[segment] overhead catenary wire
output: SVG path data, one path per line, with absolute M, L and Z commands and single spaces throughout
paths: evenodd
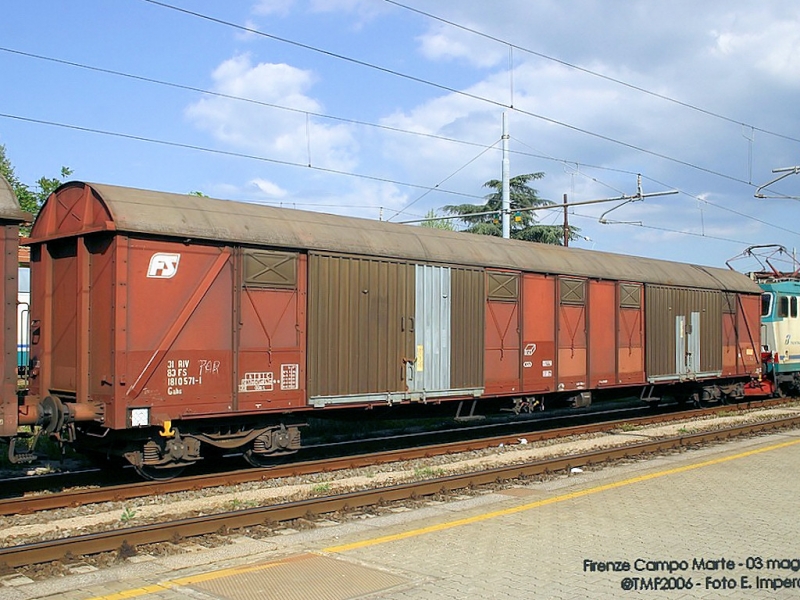
M 203 152 L 278 164 L 286 166 L 304 168 L 337 175 L 341 175 L 438 192 L 476 199 L 484 199 L 482 196 L 390 179 L 313 166 L 306 164 L 241 153 L 210 148 L 189 144 L 91 128 L 25 117 L 0 112 L 0 117 L 36 124 L 50 126 L 89 133 Z M 641 227 L 665 232 L 735 243 L 752 245 L 752 243 L 723 237 L 665 228 L 641 223 L 615 222 L 615 224 Z M 785 231 L 798 236 L 797 232 L 760 220 L 740 212 L 705 201 L 713 206 Z M 547 209 L 562 209 L 563 205 L 554 204 L 536 208 Z M 419 219 L 399 222 L 407 224 L 428 221 L 427 217 Z M 596 216 L 584 215 L 572 212 L 573 216 L 596 220 Z M 436 219 L 457 219 L 461 216 L 441 216 Z M 469 216 L 476 216 L 480 214 L 496 214 L 497 210 L 484 213 L 476 213 Z M 302 205 L 307 206 L 326 206 L 318 204 Z M 589 201 L 581 204 L 591 204 L 596 202 Z M 269 204 L 281 204 L 276 202 L 265 202 Z M 646 178 L 657 183 L 661 183 L 651 178 Z M 680 192 L 694 198 L 686 192 Z M 572 206 L 579 205 L 573 202 Z
M 4 47 L 0 47 L 0 51 L 46 61 L 150 83 L 258 105 L 336 121 L 377 128 L 395 132 L 431 138 L 461 144 L 487 147 L 478 143 L 424 132 L 408 130 L 400 128 L 295 108 L 201 88 L 124 72 L 116 70 L 85 64 Z M 633 146 L 621 141 L 609 138 L 556 121 L 550 121 L 617 143 L 703 171 L 752 186 L 751 182 L 729 176 L 706 168 Z M 511 153 L 584 166 L 612 171 L 617 170 L 612 168 L 586 164 L 572 160 L 560 159 L 544 155 L 536 155 L 510 150 Z M 151 0 L 143 1 L 169 7 L 194 15 L 196 13 Z M 486 99 L 484 100 L 530 115 L 537 116 L 530 113 Z M 455 93 L 461 93 L 479 99 L 480 97 L 445 88 Z M 419 80 L 432 85 L 439 85 L 423 80 Z M 211 19 L 225 24 L 229 22 Z M 234 24 L 230 26 L 243 27 Z
M 580 133 L 592 137 L 712 175 L 734 182 L 750 185 L 746 180 L 705 167 L 602 134 L 595 132 L 540 114 L 514 107 L 500 101 L 461 90 L 423 78 L 314 46 L 262 31 L 253 27 L 247 26 L 157 0 L 142 0 L 140 1 L 232 28 L 248 33 L 297 47 L 332 58 L 425 85 L 444 91 L 502 108 Z
M 614 223 L 616 225 L 622 225 L 658 231 L 665 233 L 683 235 L 726 242 L 741 245 L 753 245 L 753 242 L 746 241 L 703 233 L 668 228 L 659 226 L 649 225 L 642 222 L 631 222 L 619 221 Z M 596 222 L 597 217 L 593 215 L 582 214 L 575 212 L 569 213 L 574 217 L 591 220 Z
M 387 220 L 390 221 L 397 216 L 406 212 L 410 207 L 430 193 L 436 190 L 444 183 L 473 163 L 490 150 L 496 146 L 499 141 L 485 149 L 479 154 L 468 161 L 434 186 L 426 191 L 408 204 Z
M 404 134 L 464 145 L 484 148 L 479 156 L 497 147 L 497 143 L 488 146 L 481 143 L 429 133 L 405 129 L 327 114 L 299 109 L 291 107 L 174 82 L 167 81 L 121 71 L 23 51 L 0 46 L 0 51 L 29 58 L 143 82 L 246 103 L 320 118 Z M 542 153 L 521 140 L 514 138 L 516 142 L 535 151 L 533 153 L 510 149 L 511 154 L 540 159 L 577 167 L 579 175 L 590 177 L 580 171 L 580 167 L 625 174 L 636 175 L 634 171 L 592 164 L 556 157 Z M 795 234 L 798 233 L 754 217 L 697 197 L 689 192 L 681 191 L 682 194 L 695 198 L 713 207 L 728 211 L 768 226 Z M 452 175 L 435 186 L 421 186 L 426 191 L 406 207 L 396 212 L 401 215 L 407 208 L 433 191 L 450 192 L 438 189 L 443 182 L 452 177 Z M 621 190 L 609 185 L 594 177 L 589 178 L 594 181 L 622 194 Z M 280 160 L 261 157 L 257 159 L 280 164 Z M 649 180 L 670 187 L 650 177 L 644 176 Z M 67 128 L 79 127 L 60 123 Z M 253 157 L 243 153 L 240 157 Z M 112 132 L 105 132 L 110 135 L 117 135 Z M 119 134 L 135 138 L 129 134 Z M 469 197 L 483 198 L 477 195 Z
M 800 197 L 782 194 L 772 195 L 765 195 L 762 191 L 770 186 L 790 176 L 800 174 L 800 166 L 788 167 L 776 168 L 771 171 L 774 173 L 781 173 L 781 175 L 758 187 L 753 197 L 764 199 L 769 198 L 793 199 L 797 201 Z
M 487 145 L 483 143 L 416 130 L 407 129 L 366 121 L 282 105 L 179 83 L 97 66 L 0 46 L 0 51 L 24 57 L 119 77 L 156 85 L 187 91 L 224 99 L 244 102 L 254 105 L 347 124 L 366 127 L 413 136 L 486 149 L 496 148 L 497 144 Z M 635 172 L 626 170 L 555 157 L 539 153 L 533 153 L 510 149 L 511 154 L 520 156 L 576 165 L 583 167 L 621 173 L 635 174 Z
M 476 199 L 483 199 L 479 195 L 406 182 L 384 177 L 381 177 L 310 165 L 304 163 L 217 149 L 209 148 L 197 145 L 154 138 L 143 136 L 74 125 L 4 113 L 0 113 L 0 118 L 4 118 L 36 124 L 125 139 L 221 155 L 248 159 L 293 167 L 300 167 L 326 173 L 346 176 L 417 189 L 433 190 L 452 195 Z
M 165 85 L 201 93 L 205 93 L 226 98 L 235 99 L 280 109 L 292 111 L 306 115 L 306 119 L 310 115 L 315 117 L 332 119 L 355 124 L 374 127 L 397 132 L 414 135 L 418 135 L 450 142 L 477 146 L 487 149 L 492 148 L 481 144 L 474 142 L 441 136 L 417 131 L 413 131 L 351 119 L 311 112 L 304 110 L 262 102 L 257 100 L 249 99 L 203 89 L 148 78 L 97 67 L 93 67 L 59 59 L 55 59 L 9 49 L 5 48 L 0 48 L 2 50 L 45 60 L 51 60 L 72 66 L 91 69 L 98 71 Z M 534 155 L 528 153 L 511 150 L 512 153 L 525 156 L 532 156 L 565 164 L 575 164 L 583 167 L 600 169 L 609 171 L 626 172 L 633 174 L 633 171 L 628 171 L 595 165 L 591 165 L 570 160 L 554 158 L 550 156 Z M 408 184 L 383 178 L 378 178 L 370 176 L 364 176 L 364 178 L 394 183 L 401 185 L 415 186 L 422 189 L 428 190 L 422 195 L 424 196 L 433 191 L 442 191 L 446 193 L 455 193 L 449 190 L 437 190 L 437 186 L 425 186 L 417 184 Z M 273 159 L 265 157 L 258 157 L 241 153 L 238 156 L 273 162 L 279 164 L 284 163 L 293 166 L 302 166 L 293 164 L 289 161 L 282 161 L 279 159 Z M 745 218 L 751 219 L 779 229 L 790 231 L 745 214 L 732 211 Z M 718 174 L 741 183 L 752 185 L 750 182 L 730 177 L 720 173 Z M 359 174 L 349 173 L 342 171 L 328 170 L 332 172 L 352 176 L 359 177 Z M 158 4 L 164 6 L 169 6 L 162 2 L 154 2 L 150 0 L 144 0 L 153 4 Z M 469 197 L 480 198 L 480 196 L 467 194 L 458 194 Z M 726 208 L 715 205 L 712 202 L 707 204 L 726 210 Z M 703 168 L 696 165 L 689 165 L 702 170 Z M 149 141 L 153 141 L 159 143 L 164 142 L 150 139 Z M 692 197 L 692 195 L 686 192 L 681 192 Z M 527 49 L 519 47 L 521 50 L 528 51 Z M 214 151 L 206 148 L 204 151 Z M 459 93 L 461 93 L 457 90 L 450 90 Z M 435 85 L 433 82 L 425 82 Z M 217 151 L 220 153 L 226 153 L 223 151 Z M 236 153 L 227 153 L 229 154 L 236 155 Z M 708 201 L 702 199 L 703 203 Z M 491 101 L 488 98 L 483 100 Z M 128 136 L 134 138 L 137 136 Z M 178 142 L 174 145 L 180 145 Z M 185 147 L 192 147 L 188 145 Z M 201 149 L 197 147 L 194 149 Z
M 588 178 L 593 181 L 622 195 L 625 193 L 621 190 L 612 186 L 611 185 L 596 178 L 588 176 L 580 171 L 581 166 L 589 168 L 596 168 L 613 172 L 630 175 L 639 175 L 639 173 L 630 170 L 615 168 L 601 167 L 597 167 L 590 165 L 564 159 L 559 159 L 555 157 L 545 155 L 540 157 L 560 163 L 564 166 L 565 170 L 569 167 L 576 166 L 575 173 Z M 527 147 L 536 152 L 541 152 L 521 140 L 512 136 L 511 139 L 518 143 Z
M 645 88 L 576 64 L 513 43 L 473 28 L 468 27 L 425 11 L 415 8 L 394 0 L 383 0 L 387 3 L 462 30 L 520 51 L 567 67 L 636 91 L 733 124 L 740 125 L 746 128 L 783 139 L 800 143 L 800 139 L 763 128 L 755 126 L 722 114 Z
M 779 230 L 795 235 L 800 235 L 800 231 L 796 231 L 764 220 L 759 218 L 713 202 L 684 190 L 676 189 L 678 193 L 709 206 L 741 217 L 761 224 Z M 537 157 L 562 163 L 565 167 L 575 165 L 579 167 L 583 167 L 597 169 L 624 174 L 641 176 L 642 178 L 667 188 L 674 187 L 656 179 L 630 170 L 601 167 L 560 159 L 553 157 L 536 155 Z M 597 178 L 582 172 L 578 169 L 576 173 L 588 179 L 623 195 L 624 192 Z M 514 139 L 519 143 L 528 147 L 537 152 L 537 150 L 524 142 L 515 138 Z M 617 222 L 613 222 L 609 221 L 608 224 L 620 224 Z
M 800 235 L 800 231 L 795 231 L 773 223 L 768 222 L 764 220 L 731 208 L 726 206 L 720 205 L 709 200 L 679 189 L 679 193 L 713 207 L 759 223 L 795 235 Z M 643 175 L 643 178 L 660 185 L 665 186 L 667 185 L 654 178 Z
M 413 223 L 434 220 L 461 219 L 479 216 L 497 215 L 503 213 L 512 213 L 533 212 L 541 210 L 551 210 L 556 209 L 560 210 L 565 207 L 584 206 L 617 201 L 627 201 L 654 195 L 672 194 L 677 192 L 670 191 L 656 194 L 648 194 L 633 196 L 622 195 L 621 197 L 597 199 L 558 204 L 549 200 L 543 200 L 547 203 L 541 205 L 526 207 L 517 207 L 505 209 L 501 208 L 497 209 L 465 214 L 451 215 L 407 221 L 401 223 Z
M 350 124 L 368 127 L 455 143 L 482 147 L 486 146 L 477 142 L 468 141 L 435 134 L 401 128 L 307 110 L 216 91 L 198 87 L 125 72 L 121 71 L 19 50 L 0 46 L 0 51 L 25 57 L 115 76 L 143 82 L 230 100 L 240 101 L 258 106 L 291 112 L 304 115 Z

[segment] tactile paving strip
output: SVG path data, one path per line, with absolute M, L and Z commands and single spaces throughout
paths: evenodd
M 187 586 L 202 592 L 208 592 L 227 600 L 263 600 L 269 598 L 284 600 L 306 600 L 311 597 L 317 600 L 346 600 L 407 583 L 406 579 L 386 572 L 319 555 L 305 554 L 288 559 L 242 569 L 216 578 L 212 578 Z

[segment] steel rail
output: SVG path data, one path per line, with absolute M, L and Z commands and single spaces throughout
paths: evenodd
M 500 467 L 478 472 L 450 476 L 370 490 L 360 491 L 269 506 L 183 519 L 171 522 L 145 525 L 111 531 L 0 549 L 0 562 L 10 568 L 117 550 L 125 546 L 134 547 L 139 545 L 159 543 L 306 517 L 374 505 L 380 503 L 404 500 L 499 482 L 551 473 L 579 466 L 583 467 L 624 458 L 628 458 L 747 435 L 800 426 L 800 415 L 757 423 L 652 441 L 509 466 Z
M 360 467 L 484 449 L 502 444 L 513 444 L 523 437 L 530 442 L 550 440 L 564 437 L 609 431 L 624 426 L 636 426 L 680 420 L 710 415 L 735 408 L 738 412 L 746 410 L 750 405 L 725 405 L 717 407 L 632 418 L 548 430 L 519 433 L 434 445 L 318 460 L 279 466 L 268 469 L 247 469 L 231 472 L 189 476 L 167 481 L 141 481 L 129 484 L 70 490 L 65 492 L 0 499 L 0 516 L 31 513 L 97 503 L 118 502 L 142 497 L 263 481 L 285 477 L 293 477 Z M 760 402 L 757 406 L 769 406 L 769 401 Z

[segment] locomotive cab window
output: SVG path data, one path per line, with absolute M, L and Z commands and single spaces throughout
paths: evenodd
M 771 293 L 763 293 L 761 296 L 761 316 L 764 317 L 770 316 L 772 312 L 773 296 Z
M 790 318 L 797 318 L 798 314 L 798 299 L 795 295 L 790 298 Z
M 789 315 L 789 296 L 778 296 L 778 317 L 783 318 L 787 318 Z

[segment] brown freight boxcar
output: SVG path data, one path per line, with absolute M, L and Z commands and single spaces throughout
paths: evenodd
M 2 258 L 0 265 L 0 277 L 2 281 L 0 288 L 0 305 L 2 325 L 2 347 L 0 354 L 0 436 L 11 437 L 16 435 L 19 423 L 17 385 L 17 315 L 19 226 L 23 221 L 32 221 L 32 216 L 20 209 L 20 205 L 8 181 L 0 175 L 0 254 Z
M 51 432 L 97 450 L 123 455 L 145 475 L 158 476 L 199 460 L 202 445 L 241 450 L 252 464 L 262 464 L 299 447 L 298 421 L 310 411 L 403 403 L 507 397 L 522 409 L 554 397 L 585 406 L 597 390 L 626 387 L 656 398 L 666 386 L 678 395 L 740 395 L 741 385 L 758 371 L 760 289 L 745 277 L 732 271 L 206 198 L 76 182 L 63 185 L 46 201 L 32 231 L 32 373 L 28 405 L 46 404 Z

